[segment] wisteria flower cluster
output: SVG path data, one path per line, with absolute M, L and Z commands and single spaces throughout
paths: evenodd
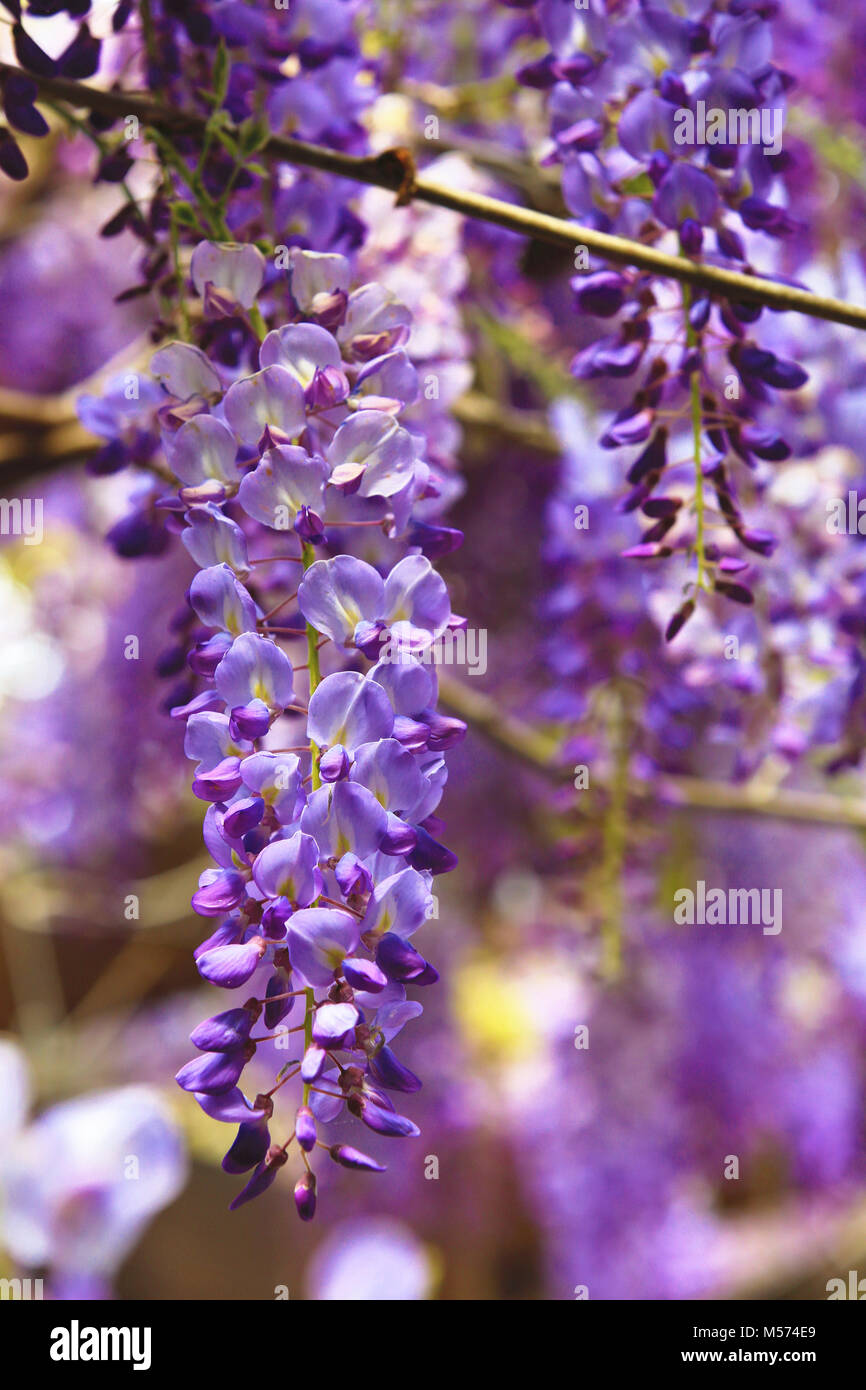
M 192 907 L 219 924 L 195 954 L 201 977 L 229 991 L 251 986 L 250 998 L 204 1022 L 191 1037 L 200 1054 L 176 1078 L 214 1118 L 240 1126 L 223 1165 L 229 1173 L 253 1173 L 233 1205 L 240 1205 L 268 1187 L 295 1148 L 301 1163 L 294 1199 L 303 1220 L 315 1214 L 316 1182 L 310 1156 L 317 1144 L 342 1166 L 379 1171 L 379 1161 L 346 1144 L 324 1144 L 316 1130 L 347 1110 L 378 1135 L 407 1136 L 419 1132 L 394 1106 L 390 1094 L 411 1094 L 422 1084 L 391 1049 L 395 1036 L 423 1007 L 406 993 L 439 978 L 410 940 L 430 914 L 432 877 L 455 867 L 455 856 L 439 841 L 436 811 L 446 779 L 444 753 L 464 736 L 465 725 L 436 711 L 436 679 L 427 656 L 434 641 L 464 621 L 452 613 L 445 584 L 427 557 L 453 549 L 460 533 L 415 517 L 416 508 L 437 495 L 436 472 L 423 458 L 424 441 L 398 423 L 417 391 L 416 373 L 404 348 L 411 322 L 408 311 L 374 283 L 349 290 L 350 265 L 340 256 L 294 250 L 290 266 L 291 321 L 263 336 L 250 374 L 228 373 L 196 346 L 177 340 L 152 357 L 153 386 L 140 393 L 134 435 L 157 439 L 178 490 L 153 492 L 148 524 L 139 512 L 120 537 L 169 517 L 199 569 L 189 589 L 188 661 L 200 688 L 171 714 L 186 721 L 186 752 L 196 765 L 192 791 L 207 804 L 203 837 L 216 867 L 203 873 Z M 264 259 L 254 247 L 203 242 L 194 250 L 190 271 L 207 316 L 241 318 L 253 308 L 264 277 Z M 269 1090 L 249 1100 L 238 1085 L 260 1043 L 281 1042 L 300 1034 Z M 274 1134 L 277 1094 L 296 1077 L 301 1097 L 292 1119 Z M 91 399 L 82 414 L 96 425 L 107 404 Z M 284 650 L 298 642 L 308 659 L 301 664 Z M 106 448 L 122 443 L 129 415 Z M 261 566 L 272 570 L 277 580 L 260 584 Z M 274 555 L 258 554 L 267 536 Z
M 791 77 L 772 63 L 771 7 L 731 4 L 725 12 L 698 2 L 678 12 L 642 4 L 578 8 L 552 0 L 540 0 L 536 20 L 551 52 L 517 70 L 518 81 L 548 93 L 552 138 L 542 162 L 562 165 L 562 192 L 571 211 L 587 226 L 678 250 L 682 256 L 716 265 L 751 269 L 751 249 L 797 236 L 801 226 L 785 207 L 793 157 L 780 143 Z M 571 283 L 578 314 L 618 322 L 611 333 L 594 333 L 571 363 L 576 379 L 608 383 L 618 404 L 600 440 L 603 449 L 626 449 L 628 492 L 620 506 L 647 518 L 651 525 L 625 554 L 643 562 L 680 554 L 693 564 L 684 598 L 667 624 L 668 641 L 678 636 L 703 594 L 715 593 L 741 605 L 752 605 L 751 556 L 771 556 L 779 537 L 747 521 L 739 492 L 761 495 L 760 468 L 790 458 L 791 445 L 766 412 L 778 392 L 797 391 L 809 378 L 801 365 L 758 341 L 761 306 L 676 288 L 643 272 L 592 268 L 585 260 Z M 743 131 L 711 117 L 743 114 Z M 635 390 L 624 385 L 639 376 Z

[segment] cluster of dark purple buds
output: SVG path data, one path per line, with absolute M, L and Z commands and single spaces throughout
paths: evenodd
M 37 86 L 33 79 L 58 77 L 73 81 L 84 81 L 98 72 L 102 42 L 93 36 L 86 18 L 91 8 L 90 0 L 31 0 L 24 16 L 19 0 L 2 0 L 3 6 L 13 15 L 12 38 L 15 55 L 22 72 L 6 72 L 0 82 L 3 110 L 8 126 L 0 126 L 0 168 L 11 179 L 22 180 L 28 176 L 28 164 L 12 131 L 32 137 L 48 135 L 48 123 L 36 108 Z M 53 17 L 62 13 L 81 21 L 75 35 L 61 54 L 54 58 L 44 51 L 34 34 L 33 22 L 43 18 Z M 114 32 L 122 31 L 132 11 L 132 0 L 121 0 L 112 17 Z
M 768 196 L 791 163 L 787 152 L 772 153 L 759 145 L 677 143 L 677 116 L 702 105 L 722 109 L 779 107 L 792 80 L 769 61 L 771 7 L 741 4 L 682 15 L 644 5 L 625 4 L 609 15 L 599 6 L 566 16 L 566 7 L 537 5 L 542 30 L 553 51 L 518 70 L 518 81 L 549 94 L 553 141 L 545 162 L 562 164 L 563 189 L 571 211 L 588 226 L 654 242 L 675 231 L 681 255 L 749 269 L 743 238 L 733 223 L 778 239 L 796 234 L 798 223 Z M 747 524 L 738 497 L 735 464 L 760 472 L 760 462 L 779 463 L 792 452 L 784 438 L 760 417 L 776 391 L 796 390 L 808 380 L 805 370 L 755 342 L 750 333 L 762 312 L 760 305 L 678 295 L 668 282 L 639 273 L 601 270 L 573 277 L 574 304 L 580 314 L 606 319 L 618 316 L 616 329 L 593 340 L 575 356 L 571 371 L 580 380 L 607 380 L 616 399 L 622 402 L 623 382 L 638 375 L 641 384 L 616 412 L 600 440 L 604 448 L 638 449 L 627 466 L 628 492 L 622 510 L 641 512 L 652 524 L 625 555 L 646 561 L 678 553 L 697 556 L 697 585 L 672 620 L 667 636 L 674 637 L 694 610 L 698 590 L 708 588 L 738 603 L 752 603 L 752 591 L 741 579 L 750 562 L 741 550 L 768 557 L 776 544 L 775 536 Z M 688 453 L 699 473 L 690 497 L 669 490 Z M 687 518 L 703 512 L 704 490 L 712 499 L 717 540 L 705 540 L 701 516 L 694 525 Z

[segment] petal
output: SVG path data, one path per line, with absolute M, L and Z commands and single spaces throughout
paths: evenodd
M 223 482 L 237 482 L 238 474 L 236 466 L 237 442 L 233 434 L 224 423 L 212 415 L 200 414 L 187 421 L 167 443 L 166 451 L 170 467 L 180 481 L 191 486 L 213 479 Z
M 307 734 L 320 748 L 340 744 L 352 751 L 360 744 L 389 737 L 393 729 L 394 717 L 390 701 L 381 686 L 372 681 L 368 681 L 358 672 L 345 671 L 334 673 L 323 680 L 312 695 L 308 707 Z
M 388 413 L 372 410 L 362 410 L 349 417 L 339 428 L 328 451 L 328 458 L 337 481 L 354 469 L 362 475 L 359 490 L 361 496 L 390 496 L 399 491 L 414 474 L 415 454 L 411 437 Z
M 330 366 L 340 368 L 342 364 L 340 349 L 334 337 L 326 330 L 314 324 L 305 323 L 285 326 L 268 334 L 262 343 L 259 356 L 260 364 L 263 368 L 278 365 L 288 370 L 305 389 L 312 383 L 317 370 Z
M 316 872 L 319 858 L 318 846 L 311 836 L 298 831 L 288 839 L 276 840 L 265 846 L 256 859 L 253 868 L 253 877 L 256 884 L 268 898 L 285 897 L 291 904 L 305 908 L 319 895 L 321 880 Z
M 376 851 L 388 826 L 387 815 L 369 791 L 360 785 L 345 781 L 324 787 L 312 793 L 301 816 L 301 829 L 315 838 L 322 854 L 340 859 L 349 851 L 361 858 Z
M 343 958 L 357 948 L 360 938 L 358 920 L 352 915 L 339 909 L 323 908 L 309 908 L 295 913 L 289 922 L 288 945 L 293 968 L 301 973 L 310 985 L 327 986 L 333 983 L 335 970 L 339 969 Z
M 322 458 L 310 456 L 304 449 L 294 446 L 280 446 L 267 450 L 256 468 L 242 479 L 238 494 L 239 503 L 247 514 L 274 530 L 291 530 L 298 511 L 304 506 L 317 510 L 323 507 L 324 486 L 327 476 L 327 466 Z
M 266 944 L 262 938 L 254 938 L 247 943 L 217 947 L 199 956 L 196 962 L 199 973 L 213 984 L 226 988 L 235 988 L 245 983 L 252 975 L 259 964 L 266 948 Z
M 150 369 L 153 375 L 171 395 L 185 401 L 194 396 L 210 396 L 221 392 L 222 387 L 219 377 L 206 356 L 200 349 L 182 342 L 176 341 L 157 351 L 151 360 Z
M 265 260 L 258 248 L 250 244 L 226 243 L 219 244 L 206 241 L 196 247 L 191 258 L 190 271 L 193 282 L 198 293 L 204 297 L 206 285 L 210 283 L 219 289 L 227 290 L 234 300 L 244 308 L 249 308 L 253 303 L 262 285 L 265 271 Z
M 246 705 L 253 699 L 260 699 L 271 709 L 283 709 L 293 702 L 293 672 L 290 660 L 272 640 L 247 631 L 238 636 L 216 669 L 215 682 L 217 690 L 230 708 Z
M 243 631 L 256 631 L 256 606 L 251 596 L 228 565 L 223 564 L 202 569 L 193 579 L 189 592 L 190 602 L 196 614 L 205 626 L 223 630 L 236 637 Z
M 332 559 L 315 562 L 306 572 L 298 590 L 298 604 L 305 619 L 320 632 L 343 645 L 349 644 L 357 625 L 362 619 L 373 620 L 380 614 L 386 589 L 379 574 L 372 566 L 350 555 L 340 555 Z
M 305 412 L 303 391 L 297 380 L 285 368 L 274 366 L 234 383 L 227 392 L 224 401 L 225 414 L 229 424 L 243 444 L 248 447 L 256 447 L 267 425 L 274 427 L 292 439 L 305 428 Z

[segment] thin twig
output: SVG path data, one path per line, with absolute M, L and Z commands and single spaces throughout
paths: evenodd
M 866 828 L 866 801 L 820 792 L 779 789 L 755 783 L 734 784 L 680 775 L 664 775 L 653 785 L 635 779 L 629 786 L 629 796 L 639 801 L 675 809 L 697 809 L 713 812 L 763 816 L 767 818 L 838 827 Z M 572 769 L 564 764 L 559 740 L 519 719 L 505 714 L 491 698 L 438 671 L 442 703 L 473 726 L 482 736 L 551 781 L 564 786 L 572 781 Z

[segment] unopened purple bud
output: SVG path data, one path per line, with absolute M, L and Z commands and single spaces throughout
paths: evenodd
M 304 505 L 298 511 L 294 524 L 294 529 L 301 539 L 313 545 L 321 543 L 324 538 L 324 523 L 321 517 L 309 506 Z
M 386 1171 L 386 1167 L 369 1156 L 350 1146 L 344 1145 L 333 1145 L 329 1150 L 330 1157 L 341 1166 L 354 1170 L 380 1172 Z
M 378 992 L 386 987 L 388 983 L 388 978 L 375 962 L 360 958 L 345 957 L 342 963 L 342 971 L 347 982 L 353 989 L 369 992 Z
M 345 779 L 348 775 L 350 764 L 349 756 L 343 745 L 336 744 L 321 755 L 319 761 L 319 772 L 322 782 L 333 783 Z
M 311 1151 L 315 1145 L 317 1137 L 317 1129 L 315 1117 L 308 1106 L 302 1106 L 297 1110 L 295 1128 L 296 1137 L 301 1148 L 307 1152 Z
M 388 978 L 400 982 L 405 982 L 421 974 L 426 965 L 426 960 L 407 941 L 393 933 L 389 932 L 382 936 L 376 948 L 376 963 Z
M 738 531 L 738 538 L 747 548 L 765 556 L 769 556 L 773 554 L 778 545 L 778 538 L 771 532 L 754 528 L 743 528 Z
M 255 1168 L 264 1161 L 270 1145 L 270 1137 L 267 1122 L 263 1119 L 242 1123 L 233 1142 L 222 1161 L 222 1169 L 229 1174 L 240 1174 Z
M 241 785 L 240 760 L 235 755 L 224 759 L 210 770 L 198 772 L 193 780 L 192 789 L 195 795 L 200 799 L 212 802 L 221 802 L 228 801 Z
M 647 446 L 631 466 L 627 474 L 627 481 L 635 486 L 652 473 L 659 473 L 664 469 L 666 462 L 667 430 L 663 427 L 655 432 Z
M 653 411 L 646 409 L 628 414 L 615 420 L 599 441 L 602 447 L 607 448 L 623 447 L 643 442 L 648 439 L 655 423 L 655 416 Z
M 665 640 L 669 642 L 675 638 L 695 611 L 695 603 L 694 599 L 689 599 L 678 609 L 669 622 L 665 634 Z
M 373 880 L 369 870 L 356 855 L 348 851 L 337 863 L 335 870 L 335 876 L 341 891 L 346 898 L 360 894 L 369 894 L 373 887 Z
M 689 103 L 686 89 L 681 77 L 676 73 L 667 69 L 660 77 L 657 85 L 659 94 L 662 98 L 678 107 L 687 107 Z
M 464 542 L 464 532 L 455 528 L 435 525 L 421 521 L 413 521 L 408 536 L 408 544 L 412 547 L 418 547 L 427 558 L 435 560 L 458 549 Z
M 324 1048 L 314 1044 L 306 1049 L 301 1065 L 301 1078 L 304 1083 L 309 1084 L 316 1080 L 323 1070 L 327 1062 L 327 1054 Z
M 252 796 L 233 803 L 228 807 L 223 817 L 222 825 L 225 832 L 231 839 L 240 839 L 259 824 L 264 814 L 265 804 L 261 797 Z
M 521 85 L 538 90 L 547 90 L 556 84 L 557 79 L 552 54 L 547 54 L 540 59 L 526 64 L 517 69 L 515 75 L 516 79 Z
M 190 900 L 194 911 L 203 916 L 220 916 L 238 905 L 243 901 L 246 891 L 246 881 L 241 875 L 232 870 L 224 869 L 215 872 L 211 881 L 200 887 Z
M 370 1067 L 372 1076 L 379 1084 L 387 1089 L 395 1090 L 406 1093 L 414 1093 L 421 1088 L 422 1082 L 411 1070 L 403 1065 L 389 1047 L 385 1045 L 371 1058 Z
M 444 715 L 433 709 L 426 709 L 420 712 L 429 729 L 429 734 L 426 745 L 431 751 L 446 751 L 461 744 L 467 733 L 467 723 L 457 717 Z
M 656 150 L 650 157 L 648 164 L 648 173 L 653 186 L 658 188 L 671 166 L 671 158 L 664 150 Z
M 197 1049 L 207 1052 L 229 1051 L 240 1046 L 248 1039 L 254 1018 L 261 1009 L 257 1004 L 255 1014 L 246 1007 L 230 1009 L 202 1022 L 196 1026 L 190 1036 L 190 1040 Z
M 640 543 L 634 546 L 623 549 L 620 553 L 623 558 L 648 559 L 658 558 L 671 553 L 670 548 L 653 544 Z
M 212 678 L 219 664 L 231 646 L 231 637 L 226 633 L 217 633 L 203 642 L 197 643 L 194 649 L 189 654 L 187 660 L 189 667 L 197 674 L 207 678 Z
M 80 27 L 75 37 L 57 61 L 56 67 L 59 74 L 70 80 L 81 81 L 93 76 L 98 71 L 101 46 L 101 41 L 91 35 L 88 25 L 84 23 Z
M 249 1057 L 249 1051 L 245 1047 L 223 1052 L 206 1052 L 186 1064 L 178 1071 L 175 1078 L 179 1086 L 184 1090 L 206 1094 L 219 1094 L 235 1086 Z
M 315 1176 L 312 1172 L 306 1171 L 294 1186 L 294 1199 L 297 1212 L 302 1221 L 309 1221 L 313 1219 L 316 1209 L 316 1181 Z
M 360 1117 L 367 1126 L 379 1134 L 390 1137 L 416 1137 L 420 1132 L 416 1125 L 407 1118 L 393 1111 L 374 1104 L 366 1100 L 362 1105 Z
M 570 283 L 575 296 L 575 305 L 581 311 L 601 317 L 608 317 L 618 312 L 623 302 L 627 283 L 622 275 L 612 271 L 600 271 L 590 275 L 574 277 Z
M 169 542 L 169 534 L 163 525 L 155 520 L 146 512 L 136 511 L 119 520 L 108 532 L 106 538 L 119 557 L 125 559 L 138 558 L 145 555 L 157 555 L 163 553 Z
M 694 218 L 685 218 L 679 227 L 680 246 L 686 255 L 694 256 L 700 253 L 703 243 L 703 229 L 700 223 Z
M 647 516 L 657 518 L 672 516 L 678 512 L 682 505 L 682 500 L 677 498 L 661 497 L 655 497 L 647 500 L 644 504 L 642 509 Z
M 260 1195 L 270 1187 L 276 1178 L 281 1168 L 287 1162 L 287 1154 L 285 1150 L 275 1145 L 271 1145 L 264 1159 L 257 1167 L 248 1183 L 230 1204 L 230 1210 L 235 1210 L 249 1201 Z
M 459 861 L 457 855 L 438 842 L 425 830 L 419 825 L 417 842 L 409 857 L 409 862 L 412 867 L 421 870 L 428 869 L 435 874 L 449 872 L 455 869 Z
M 104 155 L 99 161 L 95 182 L 121 183 L 127 176 L 132 168 L 134 161 L 124 150 L 117 150 Z
M 745 586 L 738 583 L 724 581 L 716 579 L 714 586 L 715 591 L 742 605 L 753 605 L 754 597 L 751 591 Z
M 262 934 L 270 940 L 283 941 L 286 934 L 286 924 L 293 913 L 291 905 L 285 897 L 280 897 L 268 903 L 262 912 L 261 923 Z
M 348 380 L 343 372 L 335 366 L 327 366 L 323 368 L 316 368 L 313 379 L 306 388 L 304 394 L 305 404 L 309 410 L 325 410 L 333 407 L 345 400 L 349 392 Z
M 720 253 L 730 259 L 741 261 L 745 260 L 745 251 L 742 240 L 737 233 L 726 227 L 718 227 L 716 231 L 716 242 Z
M 257 1096 L 255 1104 L 251 1106 L 238 1087 L 232 1089 L 213 1096 L 197 1092 L 193 1093 L 204 1113 L 218 1122 L 234 1124 L 245 1123 L 256 1115 L 263 1119 L 269 1117 L 273 1110 L 273 1103 L 269 1097 Z
M 604 137 L 604 127 L 598 122 L 590 118 L 585 118 L 556 133 L 555 139 L 560 149 L 566 149 L 574 153 L 593 153 L 598 147 Z
M 210 949 L 196 958 L 197 969 L 203 977 L 219 987 L 230 989 L 238 987 L 246 982 L 256 970 L 267 947 L 266 941 L 261 937 L 256 937 L 242 944 L 220 946 Z
M 775 462 L 785 461 L 791 454 L 791 448 L 781 435 L 772 429 L 746 425 L 740 432 L 740 441 L 747 450 L 762 459 Z
M 711 309 L 711 301 L 707 298 L 702 298 L 695 301 L 691 306 L 689 310 L 689 320 L 691 327 L 697 331 L 702 330 L 706 325 L 708 321 Z
M 13 25 L 12 35 L 15 53 L 19 63 L 22 68 L 39 76 L 49 77 L 55 75 L 57 67 L 56 61 L 43 51 L 29 36 L 19 22 Z
M 256 697 L 246 705 L 234 707 L 230 714 L 230 733 L 232 738 L 255 740 L 264 736 L 270 728 L 271 712 L 262 699 Z
M 576 86 L 581 86 L 596 67 L 596 61 L 587 53 L 577 53 L 564 60 L 554 62 L 553 69 L 556 78 Z M 529 5 L 519 6 L 529 8 Z
M 795 363 L 784 359 L 776 358 L 772 366 L 764 372 L 763 379 L 772 387 L 783 390 L 796 390 L 803 386 L 809 379 L 808 374 L 802 367 Z

